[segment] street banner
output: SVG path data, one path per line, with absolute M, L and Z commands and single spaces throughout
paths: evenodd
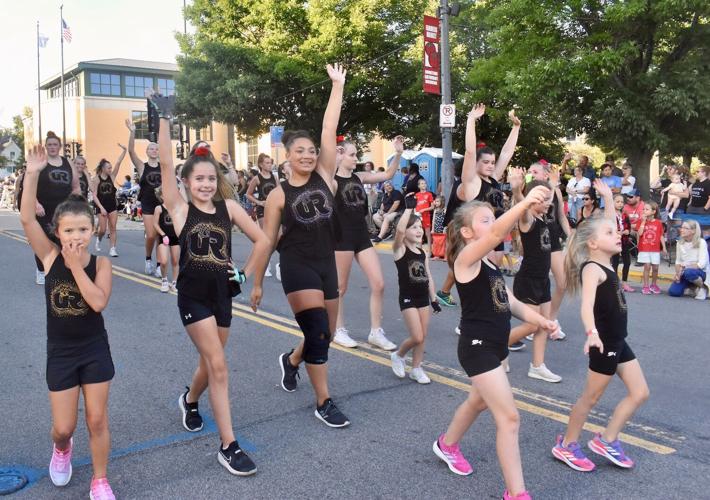
M 424 47 L 423 76 L 423 91 L 426 93 L 441 95 L 440 80 L 440 54 L 439 50 L 440 44 L 440 36 L 439 19 L 431 16 L 424 16 Z

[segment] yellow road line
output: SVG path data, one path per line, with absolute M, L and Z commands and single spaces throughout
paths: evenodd
M 302 338 L 302 334 L 300 330 L 275 322 L 287 319 L 270 313 L 255 314 L 245 306 L 233 304 L 232 315 L 242 318 L 297 337 Z M 618 437 L 626 443 L 659 454 L 666 455 L 676 453 L 676 449 L 622 432 Z M 544 417 L 565 424 L 570 420 L 567 415 L 516 399 L 515 401 L 517 408 L 532 414 Z M 361 350 L 355 350 L 343 347 L 333 343 L 330 348 L 388 367 L 392 366 L 390 360 L 376 354 Z M 113 266 L 113 274 L 123 278 L 158 290 L 161 286 L 155 281 L 147 279 L 135 272 L 118 266 Z M 466 392 L 470 391 L 470 384 L 434 373 L 428 374 L 432 380 L 441 384 Z M 590 423 L 586 423 L 584 429 L 591 432 L 602 432 L 604 427 Z M 1 234 L 26 244 L 26 239 L 5 231 L 0 231 Z

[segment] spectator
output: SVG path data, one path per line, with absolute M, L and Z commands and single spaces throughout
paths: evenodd
M 622 172 L 622 181 L 621 194 L 627 195 L 635 189 L 636 178 L 632 174 L 632 166 L 628 162 L 623 165 Z
M 620 177 L 613 175 L 613 167 L 610 163 L 606 163 L 602 165 L 601 172 L 601 179 L 611 190 L 614 195 L 621 193 L 622 184 L 622 180 Z M 600 207 L 604 209 L 604 199 L 600 199 Z
M 402 185 L 403 191 L 405 195 L 409 193 L 415 193 L 419 191 L 418 186 L 419 180 L 424 178 L 420 174 L 419 165 L 415 163 L 411 163 L 409 167 L 408 173 L 405 178 Z
M 379 242 L 383 240 L 388 234 L 391 223 L 404 209 L 404 197 L 400 191 L 394 189 L 391 182 L 388 181 L 384 183 L 384 192 L 385 192 L 381 206 L 377 213 L 373 215 L 373 220 L 375 224 L 380 230 L 378 234 L 372 241 Z
M 710 175 L 710 167 L 706 166 L 702 166 L 697 173 L 696 179 L 690 188 L 690 200 L 687 209 L 687 213 L 691 214 L 710 215 L 710 179 L 708 178 Z
M 695 299 L 704 300 L 707 296 L 706 286 L 710 286 L 708 279 L 710 272 L 708 261 L 708 250 L 706 241 L 702 238 L 700 226 L 696 220 L 687 220 L 682 223 L 680 230 L 680 238 L 677 243 L 676 250 L 675 273 L 674 280 L 668 290 L 669 296 L 680 297 L 684 295 L 686 289 L 691 286 L 696 287 Z
M 591 186 L 591 181 L 587 178 L 583 176 L 583 170 L 579 167 L 574 168 L 574 177 L 568 181 L 566 189 L 568 196 L 568 212 L 573 220 L 577 220 L 579 210 L 583 204 L 583 198 L 585 194 L 588 194 Z
M 588 156 L 584 155 L 580 155 L 578 167 L 582 170 L 583 176 L 592 181 L 596 178 L 596 172 L 593 166 L 590 164 Z
M 623 209 L 623 215 L 628 216 L 630 223 L 632 235 L 637 235 L 643 217 L 644 203 L 641 199 L 640 192 L 638 189 L 633 189 L 626 197 L 626 202 Z

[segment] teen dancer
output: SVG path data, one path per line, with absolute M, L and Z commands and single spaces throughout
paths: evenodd
M 183 426 L 189 431 L 198 432 L 203 426 L 198 409 L 199 396 L 209 387 L 209 397 L 221 441 L 217 456 L 218 460 L 231 474 L 243 476 L 254 474 L 257 467 L 240 447 L 233 433 L 228 386 L 229 373 L 224 352 L 232 316 L 232 297 L 240 292 L 239 284 L 254 272 L 255 279 L 251 295 L 252 308 L 256 310 L 261 298 L 261 282 L 270 243 L 264 234 L 233 198 L 233 188 L 224 176 L 218 164 L 207 148 L 198 148 L 182 167 L 181 174 L 191 202 L 186 202 L 179 192 L 172 162 L 170 132 L 174 97 L 152 95 L 152 101 L 160 113 L 159 149 L 163 160 L 160 165 L 162 172 L 162 195 L 180 242 L 181 254 L 178 287 L 178 307 L 183 325 L 201 356 L 191 384 L 179 398 Z M 254 244 L 242 273 L 234 268 L 231 259 L 231 228 L 235 223 Z
M 447 430 L 433 444 L 434 453 L 446 463 L 452 472 L 461 475 L 470 475 L 474 470 L 461 452 L 459 442 L 481 412 L 490 409 L 497 426 L 496 447 L 506 487 L 504 498 L 530 499 L 524 482 L 518 441 L 519 419 L 511 388 L 501 362 L 507 358 L 511 313 L 524 321 L 536 324 L 550 332 L 554 332 L 558 326 L 521 303 L 508 293 L 502 274 L 487 256 L 500 244 L 516 222 L 529 207 L 542 205 L 551 194 L 548 189 L 538 186 L 530 191 L 524 200 L 496 219 L 493 208 L 488 203 L 470 202 L 459 209 L 447 229 L 447 259 L 454 273 L 462 305 L 461 330 L 458 349 L 459 361 L 472 382 L 468 399 L 459 406 Z
M 370 331 L 368 337 L 368 343 L 387 351 L 395 350 L 396 345 L 387 339 L 381 326 L 384 280 L 378 256 L 371 243 L 367 225 L 368 205 L 364 184 L 375 184 L 391 179 L 397 171 L 404 146 L 404 138 L 398 135 L 392 142 L 395 152 L 386 172 L 354 172 L 357 165 L 357 148 L 351 142 L 342 142 L 339 146 L 336 158 L 337 168 L 336 180 L 339 187 L 335 195 L 336 211 L 340 228 L 340 233 L 335 246 L 335 255 L 338 274 L 339 302 L 335 335 L 333 341 L 345 347 L 357 347 L 357 342 L 350 337 L 344 323 L 343 300 L 346 293 L 353 261 L 357 261 L 368 280 L 370 291 Z
M 296 390 L 298 367 L 304 360 L 316 397 L 315 416 L 330 427 L 346 427 L 350 422 L 330 398 L 328 386 L 328 356 L 329 344 L 335 329 L 338 306 L 338 279 L 334 253 L 335 247 L 335 193 L 338 185 L 335 180 L 336 164 L 336 134 L 342 101 L 346 72 L 340 65 L 326 66 L 332 83 L 332 89 L 323 120 L 319 155 L 313 141 L 306 131 L 286 132 L 282 140 L 292 169 L 291 178 L 272 191 L 266 201 L 265 214 L 265 233 L 275 243 L 282 226 L 283 232 L 278 244 L 282 273 L 282 287 L 305 339 L 295 349 L 279 356 L 282 388 L 290 393 Z
M 169 291 L 177 292 L 178 266 L 180 255 L 180 241 L 176 234 L 171 217 L 167 210 L 163 204 L 162 192 L 162 188 L 156 188 L 156 196 L 161 204 L 155 208 L 155 228 L 159 238 L 159 245 L 157 251 L 157 257 L 161 272 L 162 280 L 160 289 L 161 293 L 166 293 Z M 168 278 L 168 266 L 170 262 L 172 269 L 172 281 L 170 282 Z
M 268 195 L 277 185 L 279 181 L 272 171 L 273 160 L 266 154 L 260 153 L 257 160 L 258 172 L 252 179 L 247 190 L 246 195 L 247 199 L 255 205 L 256 209 L 256 215 L 259 227 L 263 229 L 264 223 L 264 209 Z M 272 277 L 270 262 L 267 267 L 265 277 Z
M 113 500 L 114 496 L 106 477 L 110 445 L 108 422 L 108 398 L 110 381 L 115 373 L 101 311 L 107 306 L 111 291 L 112 278 L 110 261 L 105 258 L 92 256 L 88 251 L 93 231 L 93 213 L 85 199 L 78 195 L 72 195 L 54 209 L 51 224 L 57 243 L 49 239 L 35 216 L 38 182 L 48 163 L 47 153 L 42 146 L 34 146 L 28 154 L 21 211 L 21 222 L 34 253 L 42 262 L 47 271 L 45 286 L 47 309 L 47 365 L 46 376 L 52 413 L 52 427 L 53 453 L 49 468 L 50 479 L 57 486 L 66 486 L 72 477 L 73 435 L 77 424 L 79 395 L 83 392 L 93 469 L 90 491 L 90 499 Z
M 83 156 L 76 156 L 73 161 L 74 166 L 78 176 L 80 189 L 80 193 L 85 199 L 89 200 L 90 181 L 91 183 L 89 176 L 87 172 L 86 161 Z
M 96 176 L 92 179 L 91 188 L 95 205 L 99 212 L 99 219 L 97 237 L 95 244 L 95 252 L 101 252 L 101 240 L 106 233 L 108 224 L 108 231 L 111 244 L 109 255 L 112 257 L 119 257 L 116 249 L 117 241 L 117 222 L 118 214 L 117 210 L 116 193 L 117 189 L 115 183 L 121 164 L 126 154 L 126 147 L 120 144 L 118 145 L 122 150 L 114 167 L 107 159 L 101 159 L 96 168 Z

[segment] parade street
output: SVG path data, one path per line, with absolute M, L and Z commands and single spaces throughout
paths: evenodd
M 143 274 L 143 231 L 124 229 L 119 231 L 118 258 L 113 259 L 113 289 L 110 304 L 103 312 L 116 371 L 108 404 L 113 446 L 108 470 L 118 499 L 286 498 L 378 498 L 477 499 L 500 498 L 502 478 L 495 452 L 495 426 L 489 414 L 483 414 L 460 443 L 475 472 L 469 477 L 454 476 L 432 451 L 432 443 L 445 429 L 457 405 L 466 398 L 470 382 L 461 369 L 457 357 L 459 307 L 447 308 L 432 320 L 427 340 L 424 368 L 433 381 L 429 386 L 393 376 L 389 354 L 365 344 L 353 350 L 333 345 L 329 361 L 332 395 L 353 424 L 345 429 L 330 429 L 314 417 L 314 396 L 303 367 L 297 392 L 290 394 L 280 388 L 278 356 L 295 346 L 301 337 L 278 280 L 266 277 L 261 309 L 255 315 L 247 305 L 250 285 L 233 301 L 231 335 L 225 350 L 230 370 L 230 395 L 235 429 L 240 442 L 259 467 L 254 477 L 233 477 L 216 462 L 218 440 L 206 393 L 199 403 L 207 425 L 199 434 L 184 431 L 177 402 L 199 358 L 179 319 L 175 293 L 159 293 L 159 279 Z M 587 367 L 578 299 L 565 299 L 559 319 L 568 339 L 548 345 L 546 365 L 564 379 L 555 385 L 526 377 L 531 347 L 510 354 L 510 379 L 521 416 L 520 445 L 527 488 L 536 499 L 671 499 L 707 497 L 706 479 L 710 474 L 710 421 L 707 417 L 709 368 L 707 357 L 700 352 L 710 328 L 708 303 L 664 295 L 644 296 L 639 292 L 626 295 L 629 311 L 629 341 L 642 366 L 650 388 L 650 399 L 630 421 L 622 436 L 626 452 L 637 464 L 633 470 L 620 469 L 589 452 L 598 469 L 591 473 L 575 472 L 553 458 L 550 450 L 586 380 Z M 43 289 L 35 284 L 34 261 L 15 212 L 0 211 L 0 253 L 2 261 L 0 362 L 3 372 L 0 402 L 5 421 L 0 432 L 0 467 L 13 467 L 27 475 L 30 483 L 10 498 L 84 499 L 92 470 L 82 409 L 75 437 L 74 481 L 62 489 L 52 485 L 46 472 L 52 450 L 49 437 L 51 417 L 45 380 L 46 316 Z M 345 302 L 346 325 L 352 337 L 364 344 L 369 328 L 367 282 L 355 264 Z M 399 343 L 407 336 L 397 303 L 396 272 L 391 253 L 385 250 L 379 253 L 386 282 L 383 326 L 390 340 Z M 617 378 L 594 410 L 580 441 L 583 446 L 603 426 L 625 389 Z M 234 261 L 242 265 L 251 247 L 235 230 L 233 242 Z M 445 262 L 431 262 L 437 286 L 447 273 Z

